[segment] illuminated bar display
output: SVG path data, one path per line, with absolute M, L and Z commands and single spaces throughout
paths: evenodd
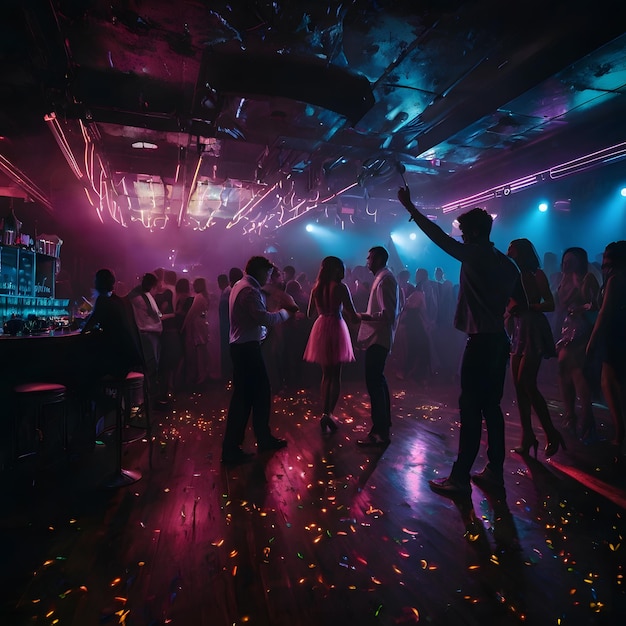
M 7 321 L 14 319 L 23 320 L 24 324 L 21 332 L 37 332 L 63 325 L 67 322 L 69 300 L 55 298 L 55 278 L 60 244 L 45 248 L 45 252 L 39 252 L 47 242 L 36 241 L 31 249 L 20 245 L 0 245 L 0 319 L 3 329 Z M 11 325 L 12 330 L 21 326 Z

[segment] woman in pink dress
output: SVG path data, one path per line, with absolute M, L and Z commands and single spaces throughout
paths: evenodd
M 344 263 L 337 257 L 329 256 L 323 259 L 316 281 L 311 292 L 307 314 L 310 318 L 315 312 L 318 316 L 313 325 L 303 356 L 304 361 L 318 363 L 322 368 L 321 392 L 323 407 L 323 413 L 320 424 L 323 433 L 330 433 L 337 430 L 337 423 L 331 417 L 339 398 L 342 364 L 355 360 L 350 334 L 342 314 L 345 310 L 355 323 L 360 321 L 360 315 L 356 312 L 350 291 L 343 281 L 345 274 Z

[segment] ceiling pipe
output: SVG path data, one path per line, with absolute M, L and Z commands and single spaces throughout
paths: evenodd
M 50 212 L 53 213 L 54 209 L 52 204 L 45 194 L 38 188 L 36 184 L 32 181 L 20 170 L 0 153 L 0 169 L 33 199 L 36 200 Z
M 64 157 L 70 168 L 78 180 L 83 180 L 84 175 L 62 129 L 58 121 L 55 112 L 44 115 L 44 120 L 47 124 Z

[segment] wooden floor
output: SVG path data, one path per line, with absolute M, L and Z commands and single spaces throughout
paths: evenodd
M 368 399 L 356 365 L 346 372 L 339 409 L 340 431 L 327 438 L 319 433 L 317 388 L 284 393 L 275 398 L 274 432 L 289 439 L 286 450 L 257 456 L 247 465 L 226 469 L 220 465 L 220 446 L 229 391 L 216 381 L 202 394 L 180 395 L 171 406 L 155 414 L 152 446 L 145 439 L 124 445 L 123 465 L 144 475 L 132 486 L 104 489 L 116 461 L 111 437 L 104 436 L 95 449 L 74 458 L 70 464 L 39 471 L 33 484 L 32 466 L 2 473 L 3 503 L 1 523 L 1 625 L 52 624 L 95 626 L 103 624 L 207 626 L 254 625 L 288 626 L 321 625 L 475 624 L 590 625 L 623 624 L 626 614 L 626 469 L 606 441 L 586 446 L 564 431 L 568 449 L 546 461 L 541 434 L 538 460 L 508 454 L 505 466 L 506 500 L 494 499 L 474 486 L 471 501 L 456 502 L 430 492 L 427 479 L 447 475 L 458 444 L 457 383 L 408 384 L 390 375 L 394 420 L 392 444 L 383 451 L 365 451 L 354 444 L 368 429 Z M 507 447 L 515 446 L 521 433 L 507 380 Z M 555 421 L 561 424 L 559 396 L 547 375 L 545 389 Z M 601 438 L 612 435 L 605 408 L 595 407 Z M 483 468 L 484 444 L 474 468 Z M 244 447 L 254 450 L 251 432 Z

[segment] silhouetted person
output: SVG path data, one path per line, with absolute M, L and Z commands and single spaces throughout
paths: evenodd
M 437 291 L 437 317 L 433 335 L 433 342 L 438 364 L 437 371 L 443 380 L 451 380 L 457 371 L 460 352 L 458 348 L 459 344 L 458 339 L 463 336 L 454 332 L 454 314 L 456 300 L 453 283 L 445 277 L 442 267 L 436 267 L 434 271 L 435 282 Z
M 458 220 L 463 239 L 462 243 L 451 237 L 415 207 L 411 201 L 409 188 L 399 189 L 398 198 L 417 225 L 437 246 L 461 262 L 460 287 L 455 317 L 455 327 L 468 335 L 461 367 L 461 395 L 459 401 L 461 426 L 458 454 L 449 477 L 429 481 L 431 488 L 439 494 L 453 496 L 470 494 L 470 472 L 479 450 L 483 417 L 486 423 L 488 435 L 488 463 L 483 471 L 471 477 L 482 488 L 504 488 L 503 467 L 505 455 L 504 419 L 500 404 L 503 392 L 510 342 L 504 327 L 504 312 L 511 296 L 523 310 L 528 306 L 518 269 L 514 262 L 496 248 L 489 238 L 493 219 L 484 209 L 476 208 L 459 216 Z
M 208 316 L 209 302 L 209 296 L 204 277 L 194 278 L 192 285 L 193 301 L 183 323 L 183 329 L 187 383 L 191 389 L 198 388 L 207 383 L 210 377 L 209 332 Z
M 218 304 L 219 337 L 220 343 L 220 379 L 229 381 L 231 368 L 229 350 L 229 332 L 228 309 L 228 301 L 230 293 L 230 283 L 227 274 L 220 274 L 217 278 L 217 282 L 220 292 Z
M 97 296 L 94 306 L 80 333 L 91 335 L 93 340 L 90 345 L 91 351 L 87 358 L 87 364 L 80 376 L 84 376 L 86 380 L 109 376 L 116 378 L 123 378 L 132 370 L 143 371 L 143 363 L 139 339 L 133 320 L 130 304 L 114 293 L 115 277 L 111 270 L 104 268 L 97 271 L 95 275 L 94 286 Z
M 286 368 L 289 361 L 287 355 L 292 346 L 288 346 L 286 340 L 286 325 L 282 324 L 268 331 L 266 339 L 263 343 L 262 350 L 265 360 L 271 388 L 275 395 L 285 390 L 287 375 Z M 267 310 L 272 313 L 282 309 L 291 310 L 297 310 L 298 308 L 293 298 L 286 293 L 281 271 L 275 265 L 269 279 L 262 289 L 265 295 Z
M 624 453 L 626 410 L 626 325 L 625 321 L 626 303 L 626 241 L 622 240 L 607 244 L 603 255 L 602 266 L 604 278 L 601 307 L 586 349 L 587 355 L 591 357 L 596 353 L 601 363 L 601 380 L 602 390 L 614 425 L 613 445 L 617 446 L 620 454 Z
M 243 277 L 243 271 L 238 267 L 232 267 L 229 271 L 228 276 L 223 274 L 218 277 L 218 284 L 221 291 L 218 304 L 219 331 L 220 339 L 221 361 L 221 374 L 222 380 L 227 381 L 232 378 L 232 363 L 230 355 L 229 340 L 230 327 L 229 316 L 229 298 L 231 290 L 235 283 Z
M 159 394 L 158 401 L 163 404 L 167 403 L 173 395 L 175 372 L 181 357 L 181 348 L 180 335 L 176 324 L 174 308 L 175 286 L 177 278 L 174 270 L 162 270 L 160 271 L 155 270 L 155 274 L 159 280 L 154 298 L 161 315 L 162 328 L 161 345 L 158 368 L 158 378 Z
M 561 279 L 556 294 L 555 323 L 559 338 L 556 344 L 558 359 L 558 377 L 565 414 L 564 418 L 565 426 L 575 433 L 577 426 L 576 402 L 579 398 L 582 412 L 581 438 L 588 443 L 594 442 L 597 438 L 592 405 L 591 391 L 586 364 L 586 349 L 597 313 L 600 288 L 599 282 L 589 268 L 587 252 L 581 247 L 570 247 L 564 251 L 561 264 Z
M 522 440 L 514 451 L 526 456 L 532 448 L 536 459 L 538 443 L 532 427 L 531 408 L 535 411 L 545 434 L 546 439 L 545 454 L 549 457 L 555 454 L 560 446 L 565 447 L 562 437 L 553 424 L 546 401 L 537 384 L 539 369 L 543 359 L 556 357 L 554 338 L 548 321 L 544 313 L 553 311 L 555 307 L 553 295 L 550 289 L 548 278 L 539 265 L 540 261 L 533 244 L 527 239 L 516 239 L 511 242 L 507 253 L 517 264 L 521 273 L 522 283 L 528 298 L 529 308 L 510 316 L 509 325 L 512 338 L 511 355 L 511 372 L 515 388 L 522 429 Z
M 180 390 L 186 388 L 187 372 L 187 365 L 185 351 L 185 339 L 183 329 L 186 317 L 193 303 L 194 298 L 191 294 L 191 286 L 190 281 L 186 278 L 181 278 L 176 281 L 175 290 L 174 306 L 175 314 L 175 324 L 179 338 L 180 356 L 174 377 L 175 390 Z
M 396 351 L 399 361 L 398 377 L 402 379 L 413 380 L 425 385 L 433 372 L 433 355 L 434 351 L 431 334 L 434 328 L 434 322 L 431 321 L 428 302 L 434 303 L 433 291 L 425 285 L 424 276 L 419 273 L 426 270 L 418 270 L 416 274 L 416 285 L 407 298 L 399 317 L 397 338 L 400 342 L 400 350 Z

